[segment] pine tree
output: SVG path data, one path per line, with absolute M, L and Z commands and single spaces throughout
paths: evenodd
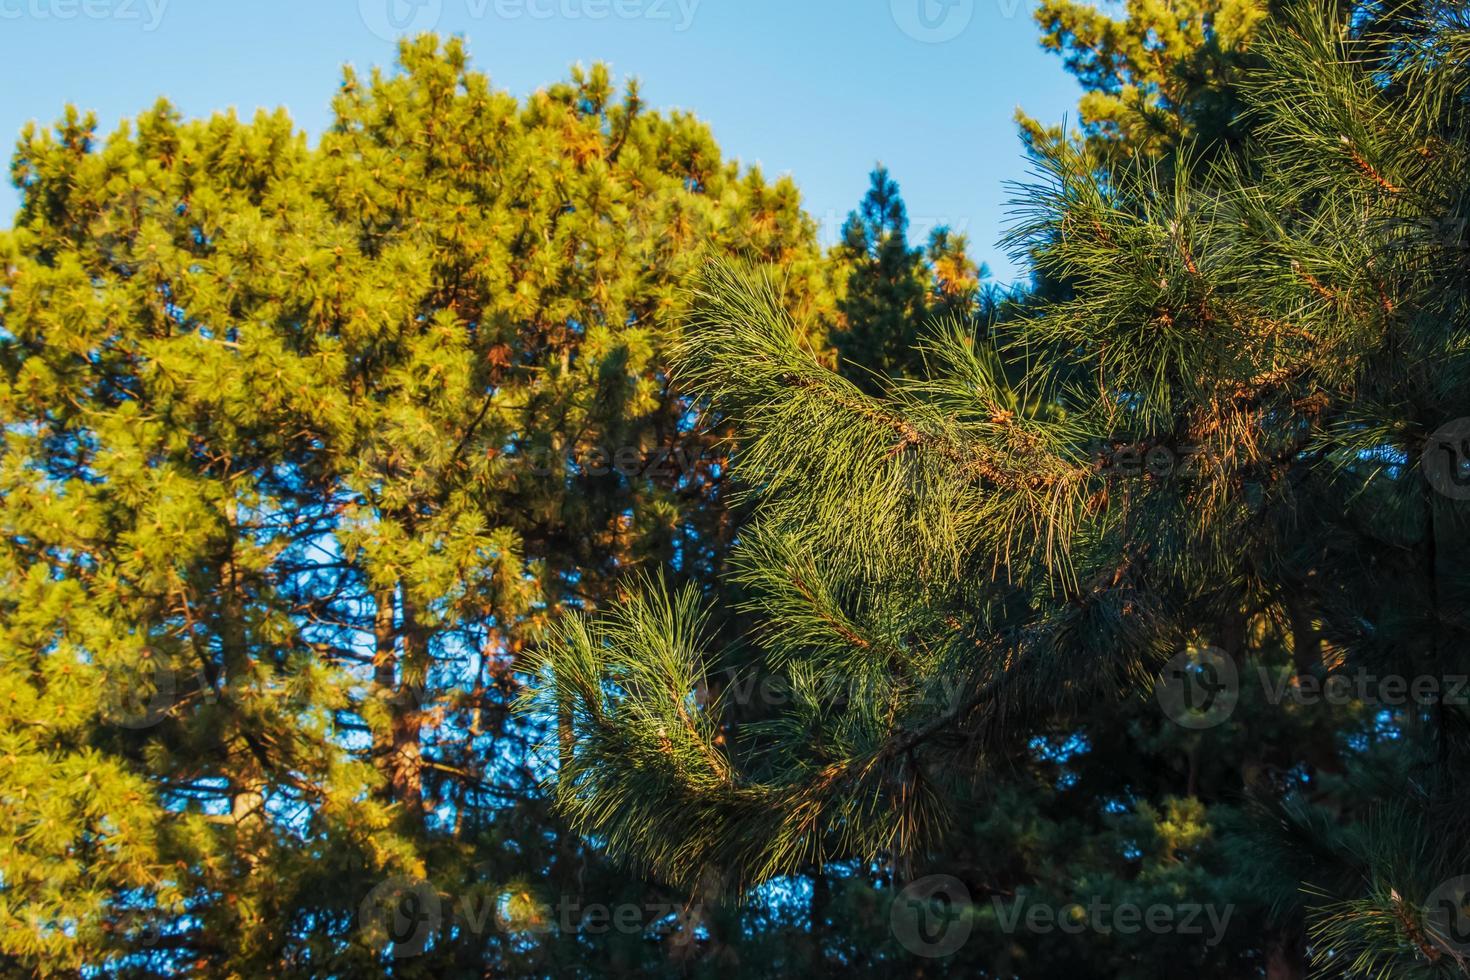
M 966 322 L 980 315 L 981 281 L 988 273 L 967 255 L 968 240 L 944 226 L 933 229 L 926 247 L 912 247 L 908 241 L 909 219 L 899 186 L 881 163 L 870 175 L 870 187 L 858 209 L 851 213 L 843 226 L 842 240 L 830 255 L 831 276 L 837 283 L 837 321 L 830 332 L 844 375 L 868 392 L 881 393 L 892 379 L 917 376 L 923 369 L 918 345 L 926 323 L 941 318 Z
M 1161 957 L 1087 936 L 1087 948 L 1014 936 L 1001 958 L 969 967 L 1028 975 L 1176 975 L 1296 974 L 1303 951 L 1328 976 L 1459 976 L 1467 963 L 1453 884 L 1470 866 L 1461 831 L 1470 716 L 1448 693 L 1466 670 L 1463 607 L 1470 578 L 1453 559 L 1466 545 L 1462 433 L 1444 424 L 1470 415 L 1465 221 L 1470 157 L 1470 23 L 1446 5 L 1411 30 L 1313 9 L 1267 26 L 1255 46 L 1261 64 L 1241 81 L 1245 150 L 1151 168 L 1061 141 L 1038 147 L 1039 174 L 1012 242 L 1071 292 L 1018 324 L 1006 352 L 1031 368 L 1018 382 L 996 370 L 980 336 L 955 328 L 927 342 L 928 374 L 875 395 L 832 373 L 790 341 L 791 323 L 763 272 L 725 265 L 709 275 L 683 354 L 685 376 L 740 429 L 735 469 L 760 507 L 736 562 L 772 669 L 787 679 L 790 697 L 762 726 L 728 726 L 728 702 L 696 696 L 721 658 L 701 635 L 698 596 L 654 584 L 603 619 L 571 619 L 542 659 L 532 712 L 571 705 L 576 739 L 556 778 L 559 809 L 617 856 L 676 882 L 736 892 L 815 863 L 889 861 L 898 882 L 954 848 L 952 815 L 987 811 L 1001 841 L 973 849 L 985 880 L 1078 901 L 1099 884 L 1076 870 L 1111 866 L 1108 879 L 1202 900 L 1254 901 L 1248 926 L 1219 949 L 1185 943 Z M 1436 693 L 1424 703 L 1305 708 L 1245 701 L 1239 716 L 1205 734 L 1180 733 L 1147 704 L 1161 666 L 1205 644 L 1221 648 L 1243 674 L 1262 668 L 1296 686 L 1340 670 L 1429 679 Z M 1133 815 L 1103 840 L 1092 817 L 1082 832 L 1138 857 L 1081 854 L 1067 873 L 1012 869 L 1046 792 L 1061 791 L 1071 815 L 1087 802 Z M 1115 773 L 1117 757 L 1077 748 L 1121 735 L 1161 756 L 1189 749 L 1183 786 L 1159 772 Z M 1192 466 L 1115 478 L 1128 455 L 1159 452 Z M 1009 811 L 1017 767 L 1051 778 Z M 1205 809 L 1201 791 L 1233 796 L 1237 807 Z M 1136 798 L 1108 799 L 1123 784 Z
M 1096 5 L 1072 0 L 1044 0 L 1033 14 L 1042 31 L 1042 48 L 1058 53 L 1085 89 L 1079 108 L 1083 132 L 1095 151 L 1116 160 L 1165 156 L 1188 144 L 1197 150 L 1222 142 L 1239 142 L 1242 105 L 1238 86 L 1253 64 L 1250 48 L 1254 36 L 1277 5 L 1268 0 L 1171 0 L 1127 3 L 1122 16 L 1113 16 Z M 1060 134 L 1021 114 L 1023 127 L 1033 139 L 1060 138 Z
M 424 38 L 400 47 L 400 73 L 345 74 L 330 130 L 312 147 L 284 113 L 186 120 L 163 102 L 105 140 L 73 109 L 54 132 L 25 132 L 11 170 L 24 199 L 14 229 L 0 237 L 0 403 L 6 442 L 0 473 L 0 713 L 4 714 L 0 772 L 7 815 L 0 837 L 0 957 L 15 971 L 193 972 L 216 975 L 367 975 L 396 962 L 380 922 L 360 910 L 379 884 L 397 878 L 427 889 L 447 910 L 421 957 L 397 961 L 395 975 L 481 975 L 487 969 L 552 972 L 612 956 L 632 971 L 665 955 L 637 936 L 528 946 L 514 941 L 517 911 L 585 883 L 573 896 L 648 897 L 550 820 L 536 788 L 531 729 L 510 714 L 520 660 L 562 608 L 597 609 L 637 568 L 664 564 L 688 581 L 708 583 L 731 533 L 712 437 L 693 426 L 689 400 L 670 385 L 665 359 L 689 301 L 680 284 L 713 253 L 781 264 L 787 307 L 810 346 L 828 315 L 814 228 L 792 185 L 724 161 L 708 129 L 689 115 L 653 113 L 598 65 L 518 102 L 469 68 L 463 44 Z
M 843 227 L 836 258 L 839 267 L 838 278 L 844 280 L 838 307 L 842 320 L 841 328 L 832 334 L 845 374 L 871 390 L 880 390 L 886 377 L 904 374 L 910 367 L 917 329 L 923 318 L 925 293 L 922 277 L 923 254 L 908 244 L 908 215 L 897 184 L 881 165 L 870 174 L 871 185 L 858 210 L 851 213 Z
M 1273 19 L 1280 19 L 1292 5 L 1276 0 L 1132 0 L 1115 13 L 1096 4 L 1069 0 L 1043 0 L 1033 15 L 1042 32 L 1041 47 L 1059 55 L 1085 91 L 1079 103 L 1080 135 L 1094 153 L 1116 166 L 1131 160 L 1151 166 L 1186 149 L 1197 158 L 1242 146 L 1251 124 L 1243 91 L 1249 77 L 1263 67 L 1252 43 Z M 1453 6 L 1440 0 L 1390 0 L 1360 3 L 1323 0 L 1324 14 L 1366 40 L 1352 55 L 1363 62 L 1388 56 L 1399 39 L 1414 36 L 1422 22 Z M 1063 139 L 1063 132 L 1019 112 L 1017 118 L 1028 144 L 1047 145 Z

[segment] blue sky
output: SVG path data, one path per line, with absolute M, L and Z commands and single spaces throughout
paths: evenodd
M 67 102 L 97 111 L 104 134 L 164 94 L 189 115 L 284 105 L 308 134 L 322 131 L 342 65 L 391 65 L 398 28 L 465 35 L 476 66 L 498 87 L 521 96 L 565 76 L 571 63 L 608 62 L 619 79 L 637 75 L 652 107 L 691 109 L 709 123 L 726 154 L 761 166 L 769 176 L 791 173 L 828 242 L 864 192 L 872 165 L 881 158 L 901 184 L 917 237 L 941 223 L 970 235 L 974 252 L 1005 282 L 1017 273 L 994 244 L 1005 225 L 1006 181 L 1025 177 L 1026 167 L 1011 118 L 1016 106 L 1052 122 L 1071 112 L 1079 91 L 1056 57 L 1040 51 L 1032 17 L 1037 0 L 235 0 L 0 0 L 0 128 L 8 147 L 26 121 L 54 122 Z M 8 219 L 19 199 L 8 181 L 0 189 L 0 210 Z

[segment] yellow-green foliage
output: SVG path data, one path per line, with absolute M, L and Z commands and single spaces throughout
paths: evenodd
M 1042 31 L 1042 47 L 1062 55 L 1067 67 L 1086 89 L 1077 107 L 1084 129 L 1094 142 L 1120 156 L 1154 157 L 1175 148 L 1204 129 L 1228 126 L 1232 113 L 1237 70 L 1270 9 L 1269 0 L 1128 0 L 1119 10 L 1077 0 L 1042 0 L 1034 16 Z M 1023 126 L 1035 139 L 1045 131 L 1035 121 L 1021 115 Z
M 595 605 L 620 571 L 661 556 L 719 516 L 719 504 L 670 475 L 587 474 L 531 465 L 533 452 L 655 451 L 679 440 L 687 406 L 670 388 L 664 358 L 689 301 L 680 283 L 713 252 L 784 264 L 791 313 L 810 330 L 826 316 L 814 231 L 793 187 L 724 161 L 707 127 L 688 115 L 647 111 L 632 86 L 620 95 L 600 65 L 518 101 L 469 68 L 462 44 L 425 38 L 401 47 L 401 72 L 344 75 L 332 126 L 313 143 L 281 112 L 187 120 L 163 102 L 103 140 L 75 109 L 53 131 L 26 130 L 13 161 L 24 205 L 0 242 L 0 764 L 0 959 L 61 973 L 151 951 L 173 967 L 253 975 L 343 969 L 381 955 L 356 939 L 355 903 L 388 873 L 434 877 L 431 842 L 454 837 L 454 874 L 477 866 L 472 836 L 494 799 L 481 790 L 511 731 L 504 712 L 515 654 L 562 604 Z M 138 937 L 160 915 L 169 922 L 164 942 L 144 948 Z

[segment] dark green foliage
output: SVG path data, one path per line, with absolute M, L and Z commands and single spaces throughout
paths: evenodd
M 928 325 L 939 319 L 964 322 L 978 316 L 984 270 L 968 258 L 966 238 L 942 226 L 932 231 L 927 247 L 911 247 L 908 240 L 909 218 L 898 185 L 881 164 L 871 175 L 871 185 L 858 210 L 852 212 L 842 228 L 842 241 L 831 254 L 832 276 L 838 281 L 838 323 L 832 334 L 843 375 L 871 394 L 883 392 L 894 379 L 922 374 L 920 342 Z
M 1117 166 L 1085 146 L 1043 145 L 1012 243 L 1067 291 L 998 335 L 999 360 L 1027 367 L 1016 379 L 971 329 L 942 330 L 925 352 L 926 374 L 868 391 L 827 371 L 798 345 L 766 274 L 727 266 L 708 276 L 684 354 L 684 376 L 739 428 L 734 465 L 756 504 L 757 524 L 742 536 L 736 566 L 762 624 L 757 641 L 792 693 L 759 724 L 729 725 L 724 703 L 692 696 L 720 658 L 670 606 L 636 598 L 611 626 L 574 625 L 544 657 L 539 698 L 574 703 L 575 748 L 557 790 L 560 809 L 622 854 L 677 882 L 730 890 L 825 863 L 891 867 L 893 882 L 974 860 L 967 916 L 985 918 L 987 892 L 1075 901 L 1126 894 L 1232 905 L 1241 917 L 1220 946 L 1173 935 L 1155 945 L 1011 933 L 953 954 L 952 969 L 1038 976 L 1300 975 L 1305 956 L 1326 976 L 1457 976 L 1467 960 L 1433 916 L 1436 886 L 1468 871 L 1462 832 L 1470 730 L 1465 704 L 1445 696 L 1470 669 L 1464 608 L 1470 577 L 1455 557 L 1470 544 L 1468 504 L 1418 461 L 1458 445 L 1430 434 L 1470 412 L 1470 286 L 1464 218 L 1470 211 L 1470 30 L 1451 13 L 1385 37 L 1369 16 L 1358 35 L 1314 8 L 1267 27 L 1256 47 L 1263 64 L 1240 87 L 1252 134 L 1243 153 Z M 1439 693 L 1418 702 L 1301 705 L 1244 691 L 1235 716 L 1207 733 L 1179 729 L 1149 702 L 1156 675 L 1176 652 L 1214 646 L 1243 674 L 1304 691 L 1330 672 L 1429 679 Z M 1125 450 L 1192 462 L 1166 471 L 1125 465 Z M 967 845 L 955 818 L 970 814 L 1001 842 Z M 662 663 L 660 682 L 620 683 L 628 664 Z M 1028 846 L 1026 832 L 1050 820 L 1066 818 L 1069 831 Z

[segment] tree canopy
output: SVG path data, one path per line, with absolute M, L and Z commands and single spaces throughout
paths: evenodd
M 376 938 L 358 927 L 358 903 L 375 883 L 399 875 L 493 905 L 523 875 L 585 871 L 586 850 L 554 829 L 536 792 L 532 729 L 509 716 L 520 655 L 562 608 L 596 609 L 630 570 L 657 564 L 690 581 L 708 581 L 730 532 L 710 439 L 668 380 L 665 357 L 689 302 L 679 285 L 713 253 L 779 262 L 791 311 L 809 342 L 827 315 L 814 231 L 789 180 L 772 183 L 723 159 L 707 128 L 688 115 L 653 113 L 598 65 L 518 102 L 469 68 L 462 44 L 425 38 L 401 47 L 401 72 L 345 73 L 331 129 L 313 146 L 283 113 L 187 120 L 163 102 L 104 140 L 73 110 L 53 131 L 27 131 L 12 164 L 24 201 L 13 230 L 0 237 L 0 403 L 6 435 L 0 486 L 4 826 L 1 955 L 20 968 L 174 968 L 211 973 L 324 975 L 365 969 L 381 957 Z M 419 964 L 420 971 L 516 953 L 489 927 Z
M 558 805 L 576 826 L 662 877 L 734 890 L 820 862 L 892 860 L 902 882 L 917 868 L 951 868 L 953 817 L 977 812 L 1021 853 L 977 841 L 979 886 L 1001 896 L 1048 894 L 1080 904 L 1123 883 L 1239 903 L 1258 932 L 1215 950 L 1198 941 L 1178 951 L 1196 973 L 1293 975 L 1305 954 L 1327 975 L 1458 976 L 1466 961 L 1457 921 L 1439 903 L 1467 865 L 1463 834 L 1466 702 L 1452 693 L 1464 674 L 1465 543 L 1464 454 L 1454 420 L 1467 416 L 1466 298 L 1467 28 L 1450 12 L 1397 35 L 1369 17 L 1356 29 L 1311 8 L 1272 23 L 1254 45 L 1261 64 L 1238 84 L 1250 134 L 1241 153 L 1138 164 L 1091 143 L 1037 143 L 1038 172 L 1010 242 L 1070 293 L 1030 308 L 997 335 L 948 328 L 927 341 L 927 373 L 874 394 L 827 370 L 798 346 L 767 273 L 726 264 L 708 276 L 682 356 L 684 378 L 738 425 L 733 468 L 759 509 L 736 554 L 771 666 L 787 679 L 790 695 L 764 724 L 727 729 L 719 702 L 687 703 L 720 658 L 699 635 L 696 597 L 655 587 L 603 621 L 570 620 L 544 655 L 539 703 L 574 701 L 577 750 L 557 774 Z M 1196 671 L 1206 650 L 1243 676 L 1277 677 L 1294 692 L 1352 673 L 1430 681 L 1408 702 L 1371 698 L 1287 710 L 1241 685 L 1242 715 L 1222 728 L 1146 705 L 1169 664 Z M 987 974 L 1172 976 L 1179 961 L 1090 936 L 1073 947 L 1037 937 L 970 950 L 973 967 Z M 1080 855 L 1075 837 L 1025 857 L 1024 831 L 1003 821 L 1037 818 L 1016 768 L 1050 771 L 1065 813 L 1114 854 Z M 1119 742 L 1168 764 L 1183 755 L 1177 780 L 1131 766 Z M 984 926 L 996 912 L 977 902 L 958 911 Z M 995 362 L 1026 365 L 1018 380 Z
M 1084 89 L 1076 132 L 1019 120 L 1034 175 L 1017 193 L 1008 247 L 1033 278 L 1019 289 L 993 287 L 965 237 L 943 227 L 914 242 L 897 177 L 879 164 L 835 246 L 823 250 L 794 183 L 729 160 L 696 116 L 655 110 L 598 64 L 520 99 L 494 88 L 458 40 L 405 39 L 396 70 L 345 71 L 328 129 L 312 140 L 283 112 L 189 119 L 163 101 L 104 138 L 81 111 L 22 134 L 10 170 L 23 203 L 0 249 L 0 965 L 5 975 L 295 977 L 946 975 L 1001 977 L 1450 977 L 1470 974 L 1470 855 L 1464 832 L 1470 752 L 1470 344 L 1470 21 L 1455 3 L 1130 2 L 1120 10 L 1043 0 L 1037 24 Z

